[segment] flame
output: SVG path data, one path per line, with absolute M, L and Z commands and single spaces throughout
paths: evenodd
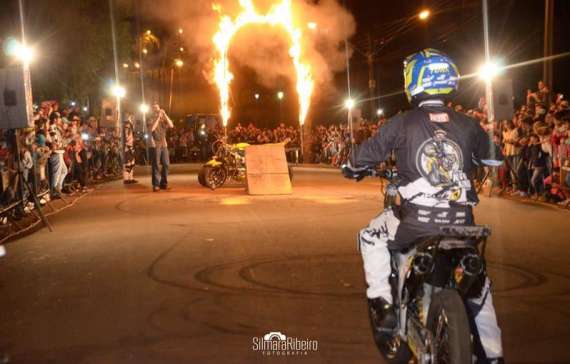
M 221 14 L 221 8 L 218 4 L 213 4 L 213 10 L 220 13 L 220 20 L 218 32 L 214 36 L 213 41 L 218 53 L 214 61 L 214 79 L 219 90 L 221 106 L 220 113 L 225 127 L 231 116 L 231 110 L 229 104 L 230 85 L 234 77 L 229 68 L 228 52 L 232 39 L 239 30 L 248 25 L 262 25 L 279 26 L 285 29 L 289 36 L 291 44 L 289 54 L 293 62 L 296 73 L 296 90 L 299 96 L 299 104 L 300 108 L 299 121 L 302 126 L 308 114 L 314 85 L 311 66 L 303 60 L 303 29 L 295 24 L 292 7 L 291 0 L 282 0 L 271 8 L 267 14 L 259 14 L 251 0 L 238 0 L 241 7 L 241 13 L 234 18 Z

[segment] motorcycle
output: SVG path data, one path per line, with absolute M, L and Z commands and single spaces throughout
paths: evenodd
M 229 179 L 239 183 L 243 183 L 247 180 L 245 157 L 245 150 L 250 144 L 244 143 L 230 144 L 221 139 L 215 142 L 212 147 L 214 155 L 212 159 L 202 166 L 198 174 L 198 181 L 203 186 L 214 190 L 223 186 Z M 293 176 L 292 169 L 288 166 L 289 177 L 292 182 Z
M 490 229 L 485 226 L 469 226 L 449 225 L 440 227 L 440 235 L 422 239 L 412 248 L 406 251 L 391 251 L 391 271 L 390 280 L 394 305 L 399 323 L 393 332 L 379 332 L 372 323 L 373 338 L 380 352 L 389 364 L 408 363 L 411 359 L 420 364 L 450 364 L 483 363 L 487 362 L 467 300 L 480 297 L 483 293 L 487 276 L 484 256 L 487 239 L 490 235 Z M 398 215 L 398 174 L 393 168 L 380 171 L 369 169 L 354 169 L 348 166 L 343 166 L 342 171 L 345 176 L 359 181 L 365 177 L 380 177 L 388 182 L 384 196 L 384 208 L 393 210 Z M 377 322 L 373 310 L 369 309 L 370 323 Z
M 214 190 L 223 186 L 228 179 L 238 182 L 244 182 L 246 178 L 245 149 L 249 144 L 245 143 L 229 144 L 222 140 L 218 140 L 213 145 L 214 156 L 211 160 L 204 164 L 198 174 L 198 180 L 201 185 Z

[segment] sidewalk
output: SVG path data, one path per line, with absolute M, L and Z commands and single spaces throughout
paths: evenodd
M 19 218 L 15 218 L 11 210 L 0 217 L 0 245 L 7 244 L 47 226 L 44 223 L 36 207 L 34 207 Z M 62 198 L 58 199 L 52 199 L 46 200 L 42 198 L 44 202 L 41 207 L 42 211 L 49 224 L 49 217 L 75 205 L 81 199 L 93 191 L 98 187 L 106 183 L 120 179 L 120 177 L 109 178 L 92 182 L 91 187 L 86 192 L 74 192 L 70 194 L 64 194 Z

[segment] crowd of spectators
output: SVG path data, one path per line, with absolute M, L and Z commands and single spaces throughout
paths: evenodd
M 567 172 L 570 167 L 570 112 L 569 105 L 562 94 L 552 94 L 546 84 L 540 80 L 537 91 L 527 90 L 526 103 L 518 107 L 510 120 L 501 120 L 491 123 L 487 120 L 486 103 L 482 100 L 479 104 L 479 108 L 466 112 L 480 122 L 482 128 L 488 131 L 492 131 L 496 142 L 500 143 L 506 162 L 499 170 L 497 176 L 500 192 L 516 196 L 557 203 L 566 206 L 570 205 L 570 195 L 567 191 L 570 186 L 570 178 Z
M 348 161 L 351 148 L 350 137 L 351 134 L 347 123 L 338 125 L 318 126 L 312 130 L 312 142 L 311 149 L 313 163 L 323 163 L 330 164 L 335 167 L 339 167 Z M 353 132 L 356 145 L 360 143 L 373 136 L 378 132 L 378 128 L 385 122 L 385 118 L 382 117 L 375 123 L 360 121 L 354 124 L 354 128 Z
M 223 136 L 224 132 L 222 128 L 207 129 L 207 128 L 202 129 L 198 126 L 190 127 L 186 125 L 175 128 L 171 131 L 168 138 L 169 152 L 172 159 L 176 162 L 191 162 L 204 161 L 210 157 L 212 153 L 212 144 Z M 290 161 L 296 161 L 299 155 L 294 153 L 300 146 L 300 136 L 299 129 L 281 123 L 277 127 L 272 129 L 264 128 L 257 128 L 251 123 L 244 127 L 239 123 L 234 127 L 227 129 L 227 142 L 231 144 L 244 143 L 250 144 L 285 143 L 288 156 Z
M 16 132 L 12 130 L 0 130 L 0 159 L 1 183 L 0 206 L 4 208 L 23 200 L 30 200 L 31 192 L 41 197 L 41 202 L 60 198 L 63 194 L 86 190 L 91 182 L 113 176 L 119 176 L 122 170 L 120 147 L 120 133 L 117 128 L 102 128 L 95 117 L 86 115 L 77 108 L 62 108 L 56 103 L 50 103 L 37 109 L 34 114 L 34 127 Z M 562 94 L 553 95 L 543 82 L 539 82 L 537 92 L 528 91 L 526 102 L 516 109 L 512 119 L 488 122 L 487 107 L 483 97 L 476 108 L 466 109 L 460 105 L 451 105 L 456 111 L 466 113 L 480 123 L 481 127 L 490 132 L 501 147 L 506 161 L 493 176 L 500 193 L 569 205 L 570 169 L 570 109 Z M 347 161 L 351 147 L 349 126 L 345 123 L 337 125 L 316 126 L 306 135 L 309 152 L 306 162 L 328 164 L 338 167 Z M 176 162 L 197 162 L 210 159 L 212 143 L 223 136 L 223 129 L 202 129 L 182 124 L 168 132 L 168 144 L 172 160 Z M 285 143 L 290 161 L 299 161 L 300 135 L 299 128 L 282 124 L 273 129 L 258 128 L 251 123 L 246 126 L 239 124 L 227 131 L 228 142 L 254 144 Z M 385 121 L 383 117 L 376 122 L 357 121 L 354 125 L 354 142 L 358 144 L 376 134 Z M 136 138 L 135 147 L 138 165 L 147 163 L 145 136 L 140 131 Z M 31 202 L 19 205 L 21 214 L 34 207 Z M 20 138 L 19 155 L 16 151 L 16 138 Z
M 87 190 L 90 183 L 112 176 L 118 176 L 121 172 L 120 133 L 114 128 L 100 128 L 96 117 L 87 117 L 76 108 L 61 108 L 57 102 L 45 103 L 34 111 L 34 127 L 18 130 L 0 130 L 0 161 L 1 185 L 0 204 L 3 211 L 14 205 L 15 215 L 21 216 L 34 207 L 32 193 L 39 198 L 39 202 L 43 204 L 52 199 L 59 199 L 64 194 L 78 193 Z
M 487 107 L 484 96 L 475 109 L 467 109 L 460 105 L 449 104 L 455 111 L 465 113 L 480 123 L 481 127 L 492 134 L 495 140 L 500 146 L 505 157 L 505 163 L 492 176 L 489 182 L 493 181 L 501 194 L 557 203 L 566 206 L 570 204 L 570 107 L 562 94 L 552 94 L 546 84 L 540 80 L 537 91 L 528 90 L 525 103 L 516 109 L 511 119 L 489 122 L 487 115 Z M 313 131 L 314 139 L 312 150 L 316 163 L 327 163 L 337 167 L 346 162 L 350 152 L 350 132 L 346 123 L 341 125 L 319 126 Z M 386 119 L 382 118 L 376 123 L 362 122 L 355 123 L 354 128 L 355 143 L 359 144 L 377 132 Z
M 243 126 L 239 122 L 235 127 L 227 129 L 227 142 L 232 144 L 243 143 L 251 144 L 284 143 L 289 162 L 299 162 L 301 145 L 300 138 L 300 131 L 299 127 L 287 126 L 282 123 L 273 129 L 256 127 L 253 123 Z M 307 143 L 311 149 L 311 156 L 306 162 L 330 164 L 338 167 L 347 161 L 350 147 L 350 134 L 347 125 L 338 125 L 324 126 L 316 126 L 307 136 Z M 223 136 L 223 129 L 219 128 L 213 129 L 204 129 L 203 133 L 198 129 L 185 126 L 172 129 L 168 139 L 170 154 L 173 160 L 179 162 L 186 162 L 203 161 L 211 155 L 211 144 Z M 373 123 L 359 122 L 355 129 L 355 138 L 358 143 L 374 135 L 384 119 L 379 124 Z
M 570 155 L 570 110 L 567 102 L 561 94 L 553 94 L 542 80 L 535 91 L 528 90 L 525 103 L 518 107 L 510 120 L 500 120 L 490 123 L 487 117 L 487 105 L 483 96 L 475 108 L 468 109 L 458 104 L 450 104 L 456 111 L 465 113 L 480 123 L 481 127 L 493 134 L 496 142 L 500 145 L 506 161 L 487 181 L 493 181 L 498 193 L 558 203 L 568 206 L 570 202 L 570 193 L 567 192 L 570 185 Z M 306 162 L 327 164 L 337 167 L 347 162 L 351 150 L 350 131 L 347 123 L 315 126 L 308 134 L 306 141 L 308 150 Z M 228 131 L 228 142 L 235 143 L 261 144 L 265 143 L 286 142 L 286 148 L 293 149 L 300 147 L 299 129 L 281 124 L 276 129 L 260 129 L 251 124 L 246 127 L 239 124 Z M 182 129 L 171 134 L 171 147 L 177 156 L 181 156 L 179 149 L 200 151 L 200 140 L 190 131 Z M 373 122 L 358 120 L 353 123 L 354 143 L 358 144 L 376 134 L 386 119 L 382 117 Z M 222 130 L 218 129 L 208 137 L 208 145 L 222 135 Z

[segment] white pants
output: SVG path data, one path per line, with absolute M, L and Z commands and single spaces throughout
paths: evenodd
M 52 170 L 51 171 L 52 175 L 51 180 L 51 187 L 56 191 L 60 192 L 63 186 L 64 180 L 68 173 L 68 169 L 66 165 L 64 160 L 63 153 L 54 153 L 50 157 L 50 162 Z
M 387 210 L 371 221 L 369 226 L 359 232 L 359 245 L 363 260 L 366 281 L 368 286 L 367 297 L 372 298 L 381 297 L 392 304 L 392 296 L 389 278 L 391 271 L 391 258 L 387 243 L 394 240 L 400 222 L 391 210 Z M 481 298 L 469 302 L 475 305 L 482 306 L 475 319 L 482 344 L 488 358 L 498 358 L 503 356 L 501 337 L 501 331 L 498 324 L 490 290 L 490 282 L 488 278 Z
M 129 169 L 125 168 L 123 170 L 123 180 L 125 181 L 129 181 L 134 180 L 134 168 Z

